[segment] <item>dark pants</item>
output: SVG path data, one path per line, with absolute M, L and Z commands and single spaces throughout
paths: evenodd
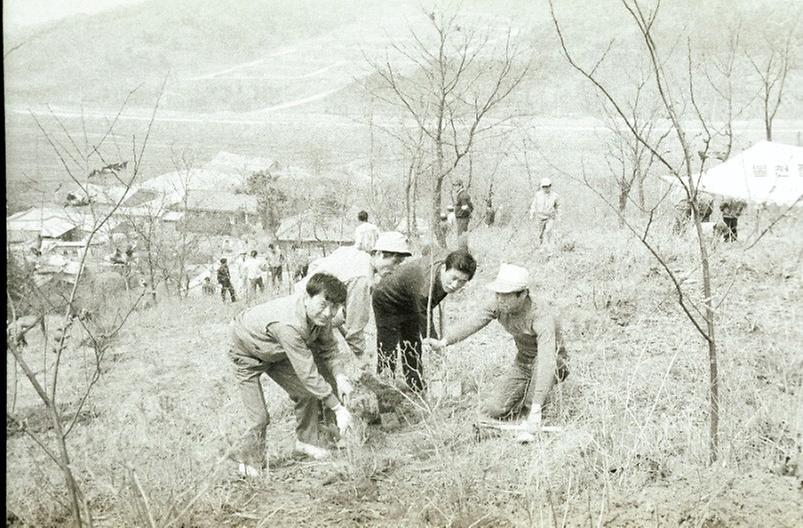
M 723 217 L 723 220 L 727 228 L 727 229 L 724 233 L 724 241 L 733 241 L 737 240 L 737 231 L 738 217 Z
M 468 231 L 468 227 L 470 219 L 470 217 L 458 217 L 456 219 L 457 233 L 457 237 L 460 237 L 464 233 Z
M 282 283 L 282 266 L 278 266 L 274 267 L 272 265 L 271 269 L 272 281 L 272 285 L 274 286 L 278 284 L 281 285 Z
M 226 300 L 226 291 L 229 291 L 231 300 L 232 302 L 236 302 L 235 292 L 230 281 L 221 282 L 221 294 L 223 302 L 227 301 Z
M 402 368 L 407 386 L 416 391 L 421 391 L 424 387 L 421 356 L 422 347 L 421 334 L 424 329 L 420 328 L 419 320 L 417 316 L 400 315 L 388 312 L 381 304 L 374 302 L 374 311 L 377 329 L 377 373 L 382 374 L 386 369 L 393 377 L 395 373 L 399 347 L 401 348 Z

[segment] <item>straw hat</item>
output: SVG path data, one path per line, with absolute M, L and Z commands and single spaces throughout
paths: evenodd
M 379 251 L 406 255 L 411 256 L 412 254 L 406 238 L 403 234 L 396 231 L 389 231 L 380 233 L 373 248 L 374 251 Z
M 529 278 L 529 274 L 528 270 L 522 267 L 514 265 L 502 263 L 497 276 L 495 280 L 487 285 L 486 288 L 497 293 L 509 293 L 521 291 L 528 288 Z

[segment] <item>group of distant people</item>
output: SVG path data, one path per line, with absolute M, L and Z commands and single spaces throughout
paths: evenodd
M 307 276 L 297 283 L 293 294 L 247 308 L 231 322 L 229 353 L 249 423 L 248 430 L 231 454 L 243 476 L 260 476 L 266 467 L 266 433 L 270 418 L 259 379 L 263 373 L 275 381 L 294 401 L 296 421 L 296 452 L 317 459 L 327 458 L 353 420 L 347 397 L 354 390 L 333 332 L 341 333 L 361 372 L 394 377 L 399 365 L 408 389 L 418 395 L 428 390 L 422 356 L 425 348 L 444 349 L 461 341 L 496 319 L 512 337 L 517 351 L 512 365 L 483 409 L 491 419 L 524 419 L 519 440 L 530 442 L 541 428 L 541 412 L 552 386 L 568 375 L 566 350 L 558 317 L 549 303 L 531 294 L 527 268 L 501 263 L 496 279 L 485 286 L 492 293 L 463 323 L 439 336 L 434 323 L 435 310 L 448 295 L 455 294 L 474 278 L 478 263 L 465 245 L 451 252 L 432 248 L 428 254 L 416 257 L 404 235 L 396 231 L 382 232 L 368 221 L 367 213 L 361 212 L 353 246 L 344 246 L 310 264 Z M 364 335 L 372 312 L 376 323 L 376 356 L 369 352 Z M 463 236 L 473 207 L 466 192 L 456 209 L 464 211 L 460 229 Z M 550 207 L 556 208 L 557 200 L 546 200 Z M 548 206 L 538 202 L 535 213 Z
M 695 208 L 702 223 L 710 223 L 714 211 L 715 205 L 713 196 L 698 192 L 694 198 L 694 209 L 692 205 L 692 200 L 685 198 L 679 201 L 676 207 L 677 212 L 673 229 L 676 233 L 682 233 L 692 220 Z M 728 242 L 735 242 L 738 238 L 738 220 L 748 205 L 745 201 L 731 198 L 722 198 L 719 204 L 721 219 L 714 227 L 714 232 Z
M 538 247 L 552 248 L 555 243 L 555 225 L 557 220 L 559 203 L 558 196 L 552 189 L 552 182 L 550 178 L 543 178 L 540 182 L 540 187 L 535 193 L 528 211 L 530 220 L 536 220 Z M 468 232 L 471 222 L 474 206 L 468 193 L 461 180 L 457 180 L 454 184 L 455 196 L 455 205 L 447 207 L 446 212 L 441 212 L 436 234 L 441 235 L 444 240 L 449 240 L 451 233 L 455 233 L 460 246 L 462 236 Z M 488 226 L 495 225 L 497 212 L 493 205 L 493 196 L 490 192 L 486 202 L 483 221 Z
M 283 286 L 283 272 L 286 262 L 285 256 L 278 244 L 270 243 L 268 247 L 267 256 L 262 259 L 256 249 L 242 254 L 237 264 L 237 269 L 240 280 L 240 291 L 244 296 L 247 303 L 256 299 L 257 293 L 264 293 L 268 280 L 274 292 Z M 220 261 L 216 273 L 217 282 L 220 286 L 222 301 L 226 302 L 227 292 L 232 303 L 237 301 L 237 296 L 227 258 L 223 257 Z M 215 295 L 215 289 L 210 277 L 205 277 L 202 289 L 205 295 Z

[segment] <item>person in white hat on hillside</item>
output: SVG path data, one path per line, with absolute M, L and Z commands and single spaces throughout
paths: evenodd
M 365 352 L 366 348 L 364 330 L 368 323 L 372 307 L 371 298 L 372 288 L 380 279 L 393 271 L 408 257 L 412 255 L 407 239 L 403 234 L 395 231 L 380 232 L 369 255 L 355 246 L 340 247 L 329 255 L 311 264 L 308 275 L 319 272 L 331 274 L 341 280 L 347 287 L 347 299 L 343 309 L 334 320 L 333 325 L 338 328 L 352 351 L 365 369 L 370 368 L 369 359 Z M 296 291 L 302 291 L 307 283 L 305 278 L 296 285 Z
M 541 180 L 539 191 L 536 192 L 529 211 L 530 220 L 537 219 L 539 230 L 539 246 L 546 244 L 546 248 L 551 248 L 554 240 L 554 229 L 558 211 L 558 195 L 552 191 L 552 181 L 546 177 Z
M 529 289 L 529 271 L 523 267 L 502 263 L 497 278 L 486 287 L 495 293 L 495 297 L 484 304 L 482 308 L 457 328 L 448 330 L 442 339 L 427 339 L 424 343 L 438 350 L 463 340 L 483 328 L 494 319 L 498 320 L 505 330 L 513 336 L 517 351 L 516 357 L 496 395 L 485 403 L 484 412 L 493 419 L 515 419 L 526 416 L 521 441 L 529 441 L 541 427 L 541 411 L 550 390 L 555 383 L 563 380 L 568 376 L 567 355 L 562 336 L 560 322 L 553 308 L 545 301 L 533 298 Z

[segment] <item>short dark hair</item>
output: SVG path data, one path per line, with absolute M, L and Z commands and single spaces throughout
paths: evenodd
M 306 286 L 306 292 L 310 297 L 323 293 L 327 301 L 337 304 L 344 304 L 347 297 L 347 289 L 343 282 L 336 277 L 326 273 L 315 273 L 309 279 Z
M 274 246 L 272 243 L 268 245 L 268 248 L 273 249 L 274 247 Z
M 227 263 L 227 259 L 225 258 L 221 258 L 220 261 L 221 264 L 225 264 Z
M 256 257 L 258 253 L 257 250 L 252 250 L 251 253 L 251 257 Z
M 446 257 L 444 265 L 446 270 L 455 269 L 468 275 L 468 280 L 472 279 L 476 271 L 477 265 L 476 261 L 472 255 L 465 249 L 459 249 L 452 252 Z
M 368 221 L 368 213 L 365 211 L 363 210 L 358 213 L 358 220 L 361 221 L 365 222 Z

